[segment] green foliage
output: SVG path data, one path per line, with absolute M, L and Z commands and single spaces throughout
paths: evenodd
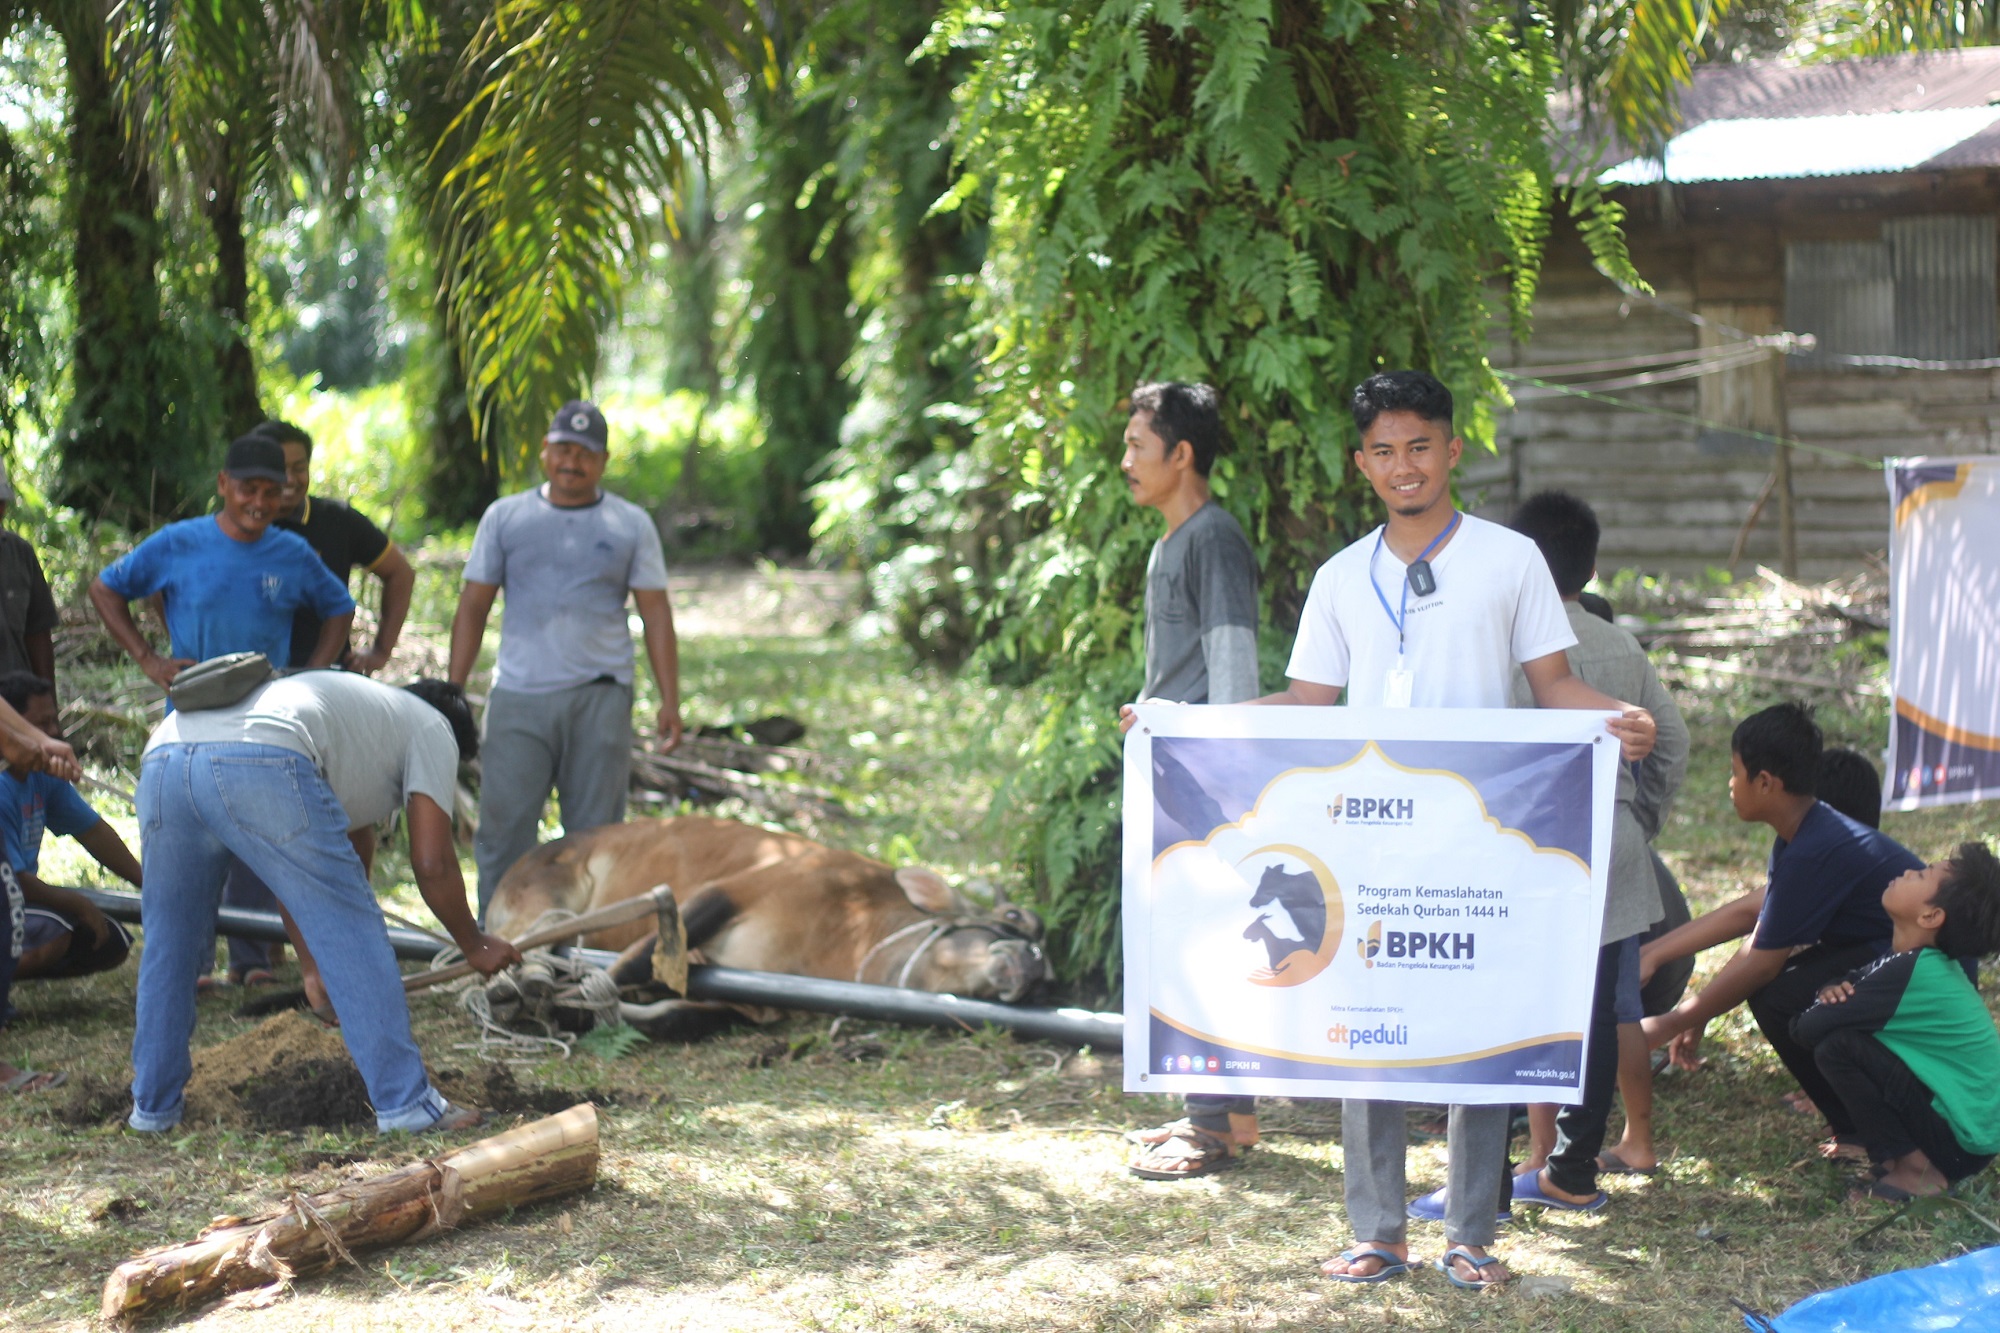
M 1820 58 L 1865 56 L 1956 47 L 1990 45 L 2000 42 L 2000 4 L 1992 0 L 1838 0 L 1834 3 L 1813 6 L 1812 25 L 1819 48 L 1813 53 Z
M 1494 318 L 1525 324 L 1555 189 L 1545 97 L 1557 74 L 1551 37 L 1496 7 L 1452 13 L 1358 3 L 1246 0 L 1193 7 L 1104 0 L 1094 5 L 958 6 L 942 22 L 931 49 L 966 48 L 979 58 L 961 97 L 964 199 L 990 190 L 993 226 L 981 312 L 988 349 L 977 458 L 1038 530 L 1015 546 L 1005 575 L 978 591 L 995 669 L 1045 678 L 1048 708 L 1011 795 L 1030 832 L 1023 848 L 1066 975 L 1117 970 L 1117 708 L 1141 683 L 1141 576 L 1159 521 L 1131 505 L 1116 469 L 1125 395 L 1141 379 L 1201 380 L 1218 387 L 1232 440 L 1212 475 L 1216 497 L 1244 523 L 1263 568 L 1264 635 L 1289 639 L 1312 571 L 1370 521 L 1372 497 L 1348 465 L 1347 388 L 1377 369 L 1415 365 L 1434 370 L 1459 396 L 1459 428 L 1475 448 L 1489 446 L 1500 389 L 1484 359 Z M 1614 215 L 1590 199 L 1581 202 L 1601 262 L 1620 264 Z
M 1733 8 L 1733 0 L 1552 0 L 1546 10 L 1564 82 L 1576 99 L 1572 107 L 1586 127 L 1601 118 L 1626 143 L 1655 151 L 1673 133 L 1680 121 L 1679 96 L 1691 78 L 1692 61 L 1715 36 L 1716 25 Z
M 621 1024 L 617 1026 L 595 1026 L 577 1039 L 576 1048 L 607 1062 L 621 1059 L 647 1044 L 647 1037 L 637 1029 L 628 1025 Z
M 761 549 L 757 518 L 769 498 L 763 420 L 750 404 L 737 398 L 715 402 L 691 389 L 664 395 L 625 391 L 607 394 L 601 403 L 614 433 L 605 483 L 612 491 L 658 514 L 671 558 L 745 556 Z
M 834 450 L 853 394 L 844 373 L 857 331 L 849 280 L 855 248 L 851 203 L 834 163 L 839 122 L 841 75 L 854 53 L 839 34 L 810 28 L 795 47 L 780 53 L 785 76 L 779 86 L 750 98 L 754 121 L 752 166 L 758 173 L 757 202 L 749 209 L 750 247 L 744 270 L 753 295 L 743 359 L 766 423 L 770 492 L 759 513 L 762 538 L 768 548 L 799 554 L 810 546 L 812 515 L 806 489 Z
M 838 165 L 841 187 L 854 201 L 858 250 L 852 286 L 863 319 L 848 373 L 857 393 L 824 481 L 815 489 L 817 550 L 868 569 L 876 601 L 892 611 L 904 641 L 931 659 L 955 667 L 977 642 L 966 590 L 995 576 L 1005 561 L 1011 530 L 1005 495 L 988 484 L 969 447 L 979 410 L 970 302 L 985 253 L 984 200 L 940 211 L 934 206 L 954 188 L 952 93 L 970 65 L 966 53 L 924 47 L 937 5 L 850 0 L 829 10 L 820 27 L 849 34 L 856 53 L 837 89 L 846 106 Z
M 19 428 L 45 429 L 54 409 L 52 390 L 59 375 L 61 353 L 44 322 L 44 311 L 61 279 L 50 260 L 60 255 L 60 238 L 42 164 L 34 160 L 30 146 L 0 125 L 0 270 L 10 278 L 0 289 L 0 444 L 11 444 Z
M 289 314 L 279 338 L 281 357 L 291 374 L 310 377 L 325 389 L 360 389 L 398 377 L 405 350 L 389 288 L 390 220 L 380 199 L 369 199 L 347 217 L 326 209 L 308 209 L 297 227 L 286 229 L 284 251 L 270 254 L 262 266 L 269 297 Z
M 596 370 L 600 331 L 617 310 L 621 273 L 684 180 L 690 157 L 702 151 L 712 128 L 731 122 L 726 63 L 763 72 L 762 34 L 753 12 L 722 4 L 683 4 L 660 0 L 586 0 L 552 7 L 538 0 L 498 0 L 465 48 L 450 101 L 462 109 L 436 144 L 450 163 L 428 198 L 444 248 L 440 265 L 452 325 L 481 434 L 499 442 L 501 462 L 515 472 L 525 471 L 552 406 L 583 389 Z

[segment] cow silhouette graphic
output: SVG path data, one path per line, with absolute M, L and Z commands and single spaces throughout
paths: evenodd
M 1295 953 L 1316 954 L 1323 945 L 1327 920 L 1327 905 L 1316 877 L 1310 872 L 1287 872 L 1276 866 L 1267 866 L 1249 902 L 1250 907 L 1278 906 L 1299 934 L 1298 938 L 1288 938 L 1272 928 L 1270 912 L 1260 914 L 1243 932 L 1243 938 L 1262 942 L 1267 950 L 1270 970 L 1275 973 Z

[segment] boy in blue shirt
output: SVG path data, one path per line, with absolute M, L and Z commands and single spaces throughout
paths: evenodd
M 1807 1047 L 1793 1036 L 1792 1022 L 1814 1003 L 1821 989 L 1888 952 L 1892 932 L 1881 896 L 1892 880 L 1924 863 L 1888 836 L 1840 813 L 1815 796 L 1822 735 L 1806 706 L 1793 703 L 1767 708 L 1740 723 L 1732 738 L 1731 799 L 1740 820 L 1769 824 L 1777 834 L 1769 862 L 1767 887 L 1696 919 L 1644 947 L 1641 957 L 1642 978 L 1664 962 L 1749 934 L 1751 939 L 1701 991 L 1641 1025 L 1651 1046 L 1669 1044 L 1677 1064 L 1692 1065 L 1706 1021 L 1746 1001 L 1767 1041 L 1827 1121 L 1833 1137 L 1823 1150 L 1830 1156 L 1855 1150 L 1855 1124 Z
M 39 876 L 39 854 L 45 832 L 75 837 L 101 866 L 137 887 L 141 880 L 140 864 L 116 832 L 66 781 L 44 772 L 19 773 L 10 769 L 0 775 L 0 852 L 14 871 L 24 904 L 22 949 L 16 975 L 21 980 L 82 976 L 119 967 L 129 954 L 131 937 L 84 895 L 44 882 Z M 58 720 L 52 683 L 31 673 L 18 671 L 0 675 L 0 697 L 43 733 L 55 737 Z

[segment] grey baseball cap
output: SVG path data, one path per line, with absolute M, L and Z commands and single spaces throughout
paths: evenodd
M 569 400 L 555 414 L 544 440 L 553 442 L 558 441 L 579 444 L 598 452 L 604 452 L 608 446 L 608 427 L 602 414 L 595 404 L 586 400 Z

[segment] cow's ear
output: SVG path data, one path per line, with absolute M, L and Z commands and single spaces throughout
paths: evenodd
M 954 889 L 937 872 L 921 867 L 905 867 L 895 870 L 895 879 L 911 903 L 922 910 L 941 913 L 955 910 L 960 904 Z

